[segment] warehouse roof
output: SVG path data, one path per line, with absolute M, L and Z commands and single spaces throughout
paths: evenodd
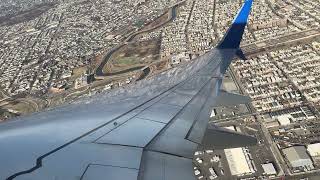
M 315 143 L 317 144 L 311 144 L 307 146 L 307 149 L 311 157 L 312 156 L 320 156 L 320 143 Z
M 302 159 L 310 159 L 310 158 L 306 152 L 306 148 L 303 146 L 294 146 L 292 147 L 291 147 L 283 149 L 283 153 L 285 154 L 289 161 L 294 161 Z
M 276 171 L 273 164 L 272 163 L 268 163 L 266 164 L 262 164 L 262 168 L 263 168 L 265 174 L 270 175 L 274 175 L 278 173 Z
M 249 166 L 244 153 L 243 148 L 233 148 L 229 149 L 224 149 L 227 159 L 230 169 L 232 175 L 241 175 L 249 173 L 253 173 Z

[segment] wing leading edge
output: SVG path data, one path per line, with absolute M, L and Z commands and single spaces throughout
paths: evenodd
M 206 132 L 209 114 L 213 105 L 223 102 L 218 98 L 223 75 L 237 52 L 251 8 L 252 0 L 246 0 L 225 36 L 216 48 L 192 62 L 170 70 L 150 79 L 139 82 L 135 85 L 131 85 L 123 89 L 116 90 L 105 95 L 98 95 L 88 100 L 82 100 L 75 104 L 68 105 L 45 112 L 39 113 L 0 125 L 0 162 L 6 162 L 5 166 L 0 168 L 0 179 L 39 180 L 46 179 L 67 180 L 71 179 L 94 180 L 104 178 L 115 180 L 131 179 L 148 180 L 194 180 L 192 163 L 193 153 L 202 142 Z

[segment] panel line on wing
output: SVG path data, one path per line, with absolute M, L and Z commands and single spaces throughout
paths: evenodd
M 127 167 L 119 166 L 108 165 L 102 164 L 90 163 L 86 168 L 86 169 L 80 178 L 80 180 L 90 180 L 100 178 L 105 175 L 110 175 L 109 173 L 112 173 L 111 175 L 112 177 L 112 179 L 122 179 L 125 177 L 130 179 L 135 178 L 137 178 L 138 172 L 139 174 L 139 169 Z
M 169 155 L 173 156 L 187 159 L 191 159 L 191 160 L 194 158 L 184 156 L 177 154 L 167 152 L 155 150 L 149 149 L 147 149 L 142 152 L 153 152 L 163 154 Z
M 174 106 L 181 108 L 182 108 L 178 113 L 183 109 L 182 106 L 172 104 L 162 103 L 161 102 L 164 98 L 169 96 L 172 92 L 181 93 L 178 91 L 179 87 L 189 82 L 190 79 L 192 79 L 196 78 L 200 72 L 204 70 L 202 69 L 206 67 L 215 61 L 213 61 L 210 60 L 204 64 L 207 64 L 202 66 L 205 66 L 203 67 L 198 70 L 192 75 L 190 75 L 190 77 L 186 79 L 172 87 L 167 90 L 156 97 L 155 96 L 152 100 L 163 95 L 165 96 L 161 97 L 158 101 L 157 101 L 153 103 L 149 106 L 145 108 L 135 115 L 119 125 L 115 128 L 102 135 L 95 140 L 93 142 L 107 134 L 117 128 L 126 123 L 132 119 L 136 117 L 142 118 L 138 116 L 142 113 L 140 112 L 142 112 L 153 106 L 153 105 L 158 103 L 161 104 L 169 105 Z M 121 117 L 119 117 L 110 121 L 110 123 L 114 121 Z M 146 102 L 138 106 L 140 107 L 144 105 Z M 192 97 L 191 99 L 188 103 L 192 101 Z M 206 86 L 205 85 L 205 82 L 204 84 L 202 87 Z M 221 62 L 216 65 L 219 66 L 219 65 Z M 147 118 L 145 118 L 148 120 L 151 120 Z M 148 101 L 149 103 L 151 100 Z M 200 91 L 199 89 L 198 93 Z M 215 69 L 214 67 L 213 70 Z M 164 94 L 168 93 L 165 95 Z M 211 76 L 210 78 L 212 78 Z M 137 109 L 138 107 L 137 108 L 134 109 Z
M 90 163 L 89 166 L 91 165 L 94 166 L 102 166 L 111 167 L 120 168 L 129 169 L 138 170 L 140 169 L 128 167 L 119 166 L 109 165 L 102 164 Z
M 188 105 L 189 104 L 194 100 L 201 91 L 207 84 L 212 78 L 210 78 L 200 89 L 195 96 L 193 96 L 191 100 L 171 119 L 176 119 L 176 117 L 178 117 L 181 113 Z M 150 144 L 154 142 L 156 138 L 158 138 L 159 135 L 165 132 L 165 130 L 167 130 L 173 122 L 174 121 L 170 121 L 166 127 L 165 127 L 155 136 L 154 137 L 146 146 L 148 150 L 152 150 L 153 149 L 149 149 L 148 146 L 150 146 Z
M 165 102 L 161 101 L 157 104 L 169 105 L 170 106 L 174 106 L 178 108 L 183 108 L 183 106 L 175 104 L 163 103 Z M 173 93 L 176 93 L 176 90 L 174 90 Z M 167 98 L 169 96 L 168 94 Z M 163 100 L 163 99 L 162 98 L 162 100 Z
M 136 117 L 127 122 L 127 123 L 103 136 L 94 142 L 120 144 L 138 146 L 144 147 L 153 137 L 156 133 L 162 129 L 166 124 L 148 120 L 142 119 L 138 117 Z
M 158 121 L 146 118 L 139 117 L 137 118 L 149 121 L 163 124 L 168 124 L 160 121 Z
M 122 127 L 123 126 L 131 120 L 135 118 L 143 119 L 155 122 L 166 124 L 170 122 L 173 119 L 182 111 L 183 107 L 187 105 L 188 103 L 192 101 L 192 99 L 196 96 L 191 97 L 190 100 L 188 100 L 184 106 L 175 106 L 173 107 L 178 107 L 177 112 L 174 113 L 173 116 L 169 118 L 167 123 L 166 123 L 153 119 L 148 118 L 141 115 L 141 114 L 151 110 L 148 110 L 154 106 L 161 104 L 165 105 L 169 105 L 170 104 L 164 103 L 161 103 L 162 101 L 170 95 L 172 94 L 172 92 L 179 93 L 176 91 L 180 89 L 178 88 L 182 88 L 183 90 L 183 86 L 193 80 L 198 79 L 198 76 L 191 76 L 191 77 L 180 83 L 179 85 L 172 89 L 172 91 L 166 94 L 157 101 L 145 108 L 141 111 L 132 117 L 115 128 L 102 135 L 95 140 L 93 141 L 96 143 L 102 138 L 106 136 L 110 133 L 111 133 L 117 129 Z M 200 89 L 196 88 L 196 94 L 198 94 L 205 85 L 212 79 L 210 76 L 206 76 L 206 79 L 202 79 L 205 80 L 205 81 L 201 83 L 201 85 Z M 203 69 L 200 69 L 195 75 L 200 71 Z M 161 131 L 160 129 L 159 133 Z M 171 103 L 170 106 L 171 104 L 173 106 Z
M 52 150 L 47 153 L 40 156 L 36 159 L 36 163 L 35 166 L 34 166 L 29 169 L 15 173 L 7 178 L 7 180 L 12 180 L 15 178 L 24 174 L 28 174 L 42 167 L 42 160 L 48 156 L 62 149 L 88 135 L 95 131 L 96 131 L 102 128 L 107 125 L 112 123 L 117 119 L 123 116 L 132 112 L 138 108 L 141 107 L 148 102 L 149 102 L 164 94 L 178 86 L 186 80 L 183 81 L 171 87 L 157 95 L 158 96 L 153 97 L 145 102 L 128 111 L 109 121 L 95 128 L 68 142 L 59 147 Z
M 205 106 L 206 106 L 206 103 L 203 103 L 201 107 L 199 112 L 197 114 L 195 118 L 195 120 L 194 120 L 192 125 L 188 131 L 188 132 L 185 137 L 185 139 L 188 139 L 189 141 L 188 137 L 192 131 L 192 130 L 194 126 L 197 122 L 199 119 L 200 114 Z M 209 83 L 215 78 L 210 79 L 210 80 L 206 85 L 206 86 L 211 84 Z M 210 93 L 208 93 L 207 98 L 210 97 Z
M 144 148 L 141 146 L 137 146 L 133 145 L 123 144 L 110 143 L 98 142 L 94 142 L 94 144 L 104 145 L 117 146 L 127 147 L 138 148 Z

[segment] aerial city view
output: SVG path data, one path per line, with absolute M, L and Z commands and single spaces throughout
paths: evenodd
M 251 0 L 23 0 L 1 0 L 0 5 L 0 153 L 9 151 L 1 150 L 3 141 L 12 136 L 10 122 L 25 117 L 30 118 L 40 116 L 45 122 L 56 117 L 53 112 L 59 111 L 59 118 L 63 113 L 71 112 L 70 104 L 80 105 L 83 100 L 88 100 L 88 104 L 103 101 L 110 104 L 104 108 L 98 104 L 93 113 L 106 110 L 118 112 L 110 105 L 118 100 L 117 95 L 127 98 L 127 91 L 134 101 L 149 103 L 147 109 L 154 108 L 151 102 L 167 111 L 160 113 L 154 110 L 148 113 L 160 118 L 166 116 L 169 120 L 165 122 L 156 118 L 151 121 L 147 114 L 142 117 L 141 113 L 131 117 L 151 123 L 138 131 L 130 128 L 139 128 L 138 124 L 126 125 L 137 138 L 141 137 L 138 132 L 158 131 L 143 144 L 135 145 L 117 137 L 125 128 L 117 128 L 131 120 L 119 120 L 133 111 L 130 101 L 122 107 L 124 112 L 114 115 L 103 113 L 110 118 L 111 125 L 98 123 L 86 128 L 79 121 L 79 135 L 66 138 L 67 143 L 49 146 L 56 149 L 41 150 L 37 156 L 23 165 L 16 167 L 2 177 L 0 172 L 0 178 L 30 180 L 32 176 L 22 176 L 28 174 L 41 179 L 51 172 L 54 163 L 49 156 L 59 158 L 60 148 L 72 149 L 79 140 L 86 138 L 85 142 L 94 140 L 95 144 L 107 144 L 129 146 L 133 148 L 143 147 L 137 168 L 126 165 L 111 165 L 116 169 L 101 170 L 101 163 L 92 163 L 83 167 L 78 179 L 95 179 L 95 174 L 111 171 L 129 175 L 115 167 L 135 169 L 139 172 L 138 179 L 158 180 L 139 173 L 142 167 L 147 173 L 151 165 L 144 151 L 163 153 L 169 155 L 179 154 L 179 158 L 187 158 L 187 152 L 173 153 L 169 147 L 155 150 L 157 140 L 163 140 L 160 135 L 171 129 L 170 123 L 179 122 L 178 114 L 186 111 L 185 106 L 198 103 L 190 101 L 207 88 L 199 82 L 185 83 L 183 89 L 179 80 L 189 76 L 196 77 L 205 75 L 192 75 L 202 64 L 215 47 L 222 49 L 221 41 L 227 38 L 226 31 L 234 38 L 229 27 L 233 27 L 245 12 L 249 13 Z M 241 43 L 232 62 L 225 73 L 220 69 L 222 75 L 210 75 L 221 88 L 220 92 L 230 92 L 246 97 L 250 97 L 250 101 L 238 104 L 212 103 L 209 110 L 210 120 L 203 126 L 195 120 L 183 139 L 197 144 L 190 171 L 194 179 L 205 180 L 220 179 L 224 180 L 287 179 L 320 180 L 320 0 L 254 0 L 243 34 Z M 206 125 L 219 128 L 221 133 L 228 132 L 256 138 L 256 144 L 245 144 L 235 145 L 238 141 L 231 136 L 217 135 L 208 140 L 218 142 L 212 147 L 196 142 L 193 127 L 206 129 Z M 169 88 L 173 88 L 176 95 L 171 100 L 185 101 L 185 96 L 178 95 L 178 91 L 188 91 L 188 103 L 168 106 L 159 105 L 161 95 L 152 95 L 162 85 Z M 207 103 L 202 103 L 198 111 L 194 111 L 195 119 L 200 119 Z M 73 108 L 73 114 L 77 114 L 76 109 L 83 110 L 82 106 Z M 155 123 L 166 124 L 156 129 Z M 195 93 L 190 91 L 191 86 L 198 89 Z M 79 116 L 87 117 L 86 112 L 82 111 Z M 48 117 L 40 112 L 52 112 Z M 140 92 L 139 97 L 134 95 L 135 91 Z M 210 70 L 212 63 L 205 66 Z M 163 171 L 173 172 L 164 167 Z M 117 175 L 112 179 L 122 179 Z M 39 164 L 39 158 L 45 162 Z M 100 164 L 93 168 L 91 164 Z M 68 121 L 68 126 L 74 124 Z M 39 150 L 29 150 L 35 153 Z

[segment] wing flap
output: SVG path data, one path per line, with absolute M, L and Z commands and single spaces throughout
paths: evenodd
M 84 143 L 78 142 L 60 150 L 50 156 L 47 157 L 41 161 L 38 161 L 37 167 L 34 171 L 22 173 L 10 177 L 11 179 L 20 180 L 33 180 L 56 179 L 61 179 L 65 180 L 78 179 L 84 174 L 88 166 L 92 164 L 98 164 L 103 166 L 107 166 L 120 167 L 130 169 L 139 169 L 141 161 L 142 152 L 143 152 L 142 148 L 124 146 L 116 145 L 110 145 L 91 143 Z M 114 174 L 111 174 L 106 177 L 112 176 Z M 87 175 L 90 177 L 91 173 Z
M 209 108 L 205 107 L 208 99 L 213 94 L 215 94 L 215 87 L 217 82 L 216 78 L 208 78 L 207 82 L 205 83 L 189 103 L 184 106 L 183 108 L 169 124 L 166 128 L 165 128 L 150 142 L 146 148 L 150 150 L 168 153 L 191 158 L 198 145 L 199 142 L 194 142 L 188 138 L 191 128 L 196 133 L 200 131 L 202 126 L 206 127 L 207 125 L 209 113 L 203 113 Z M 191 84 L 193 81 L 187 82 Z M 200 117 L 202 121 L 199 120 L 199 116 Z
M 164 123 L 135 117 L 126 123 L 105 135 L 100 138 L 95 142 L 97 143 L 108 144 L 119 144 L 123 145 L 132 146 L 143 147 L 149 143 L 152 139 L 165 125 Z
M 202 147 L 206 149 L 222 149 L 240 147 L 251 146 L 256 144 L 258 140 L 254 137 L 237 132 L 215 126 L 211 126 L 206 129 L 202 142 Z
M 228 106 L 242 104 L 246 104 L 251 102 L 251 98 L 250 97 L 239 94 L 236 94 L 224 91 L 220 91 L 219 96 L 217 96 L 214 100 L 214 101 L 213 105 L 217 107 L 218 106 Z
M 167 124 L 182 108 L 182 107 L 167 104 L 157 103 L 156 104 L 145 110 L 137 116 L 140 118 L 145 119 L 146 119 Z
M 195 178 L 193 174 L 193 168 L 192 159 L 191 159 L 180 157 L 173 155 L 156 152 L 149 151 L 145 151 L 143 154 L 140 170 L 139 176 L 138 180 L 195 180 Z
M 103 179 L 103 177 L 108 177 L 105 179 L 116 180 L 136 180 L 138 176 L 139 170 L 137 169 L 130 168 L 124 167 L 120 167 L 108 166 L 96 164 L 92 164 L 90 165 L 89 165 L 81 179 L 82 180 L 96 180 Z

